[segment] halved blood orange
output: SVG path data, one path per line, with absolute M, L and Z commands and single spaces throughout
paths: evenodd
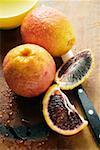
M 86 49 L 77 54 L 73 57 L 68 60 L 68 61 L 63 64 L 62 65 L 58 70 L 56 74 L 56 76 L 55 80 L 58 85 L 59 83 L 60 88 L 64 90 L 70 90 L 76 87 L 84 82 L 89 76 L 91 72 L 94 65 L 94 61 L 93 56 L 90 49 Z
M 75 108 L 74 105 L 71 104 L 67 96 L 62 92 L 57 84 L 51 86 L 48 90 L 43 100 L 43 111 L 44 117 L 49 127 L 53 130 L 59 133 L 59 134 L 66 135 L 73 135 L 77 133 L 86 127 L 88 123 L 86 120 L 85 121 L 81 115 L 80 117 L 80 115 Z

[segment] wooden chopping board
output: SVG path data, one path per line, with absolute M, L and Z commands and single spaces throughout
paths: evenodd
M 47 1 L 46 0 L 41 2 L 47 5 L 57 8 L 65 13 L 74 27 L 77 39 L 76 48 L 77 49 L 73 52 L 75 53 L 85 48 L 91 48 L 94 53 L 95 59 L 95 67 L 93 72 L 90 77 L 83 85 L 86 90 L 89 97 L 93 103 L 95 108 L 99 115 L 100 113 L 100 99 L 99 101 L 100 95 L 100 49 L 99 51 L 100 45 L 100 10 L 100 5 L 99 0 L 65 0 L 59 1 L 61 0 Z M 4 57 L 9 50 L 14 47 L 22 43 L 21 40 L 19 27 L 15 29 L 7 31 L 0 31 L 0 85 L 0 122 L 5 123 L 3 124 L 9 123 L 9 119 L 11 125 L 17 124 L 21 124 L 21 115 L 19 115 L 20 110 L 24 115 L 30 115 L 30 119 L 32 122 L 32 120 L 36 121 L 41 120 L 41 113 L 38 111 L 39 107 L 39 101 L 41 100 L 37 100 L 38 102 L 31 103 L 32 107 L 30 112 L 27 110 L 31 108 L 29 104 L 27 108 L 23 109 L 22 103 L 19 104 L 19 103 L 13 100 L 13 97 L 10 97 L 9 94 L 10 93 L 6 84 L 3 77 L 2 70 L 2 62 Z M 68 137 L 62 136 L 52 132 L 51 133 L 49 137 L 45 139 L 36 141 L 32 140 L 28 141 L 21 141 L 7 138 L 5 135 L 0 135 L 0 150 L 29 150 L 27 149 L 34 150 L 38 150 L 36 149 L 43 150 L 99 150 L 99 148 L 96 144 L 90 130 L 89 126 L 86 128 L 81 132 L 76 135 Z M 68 92 L 70 98 L 81 114 L 84 115 L 80 106 L 78 103 L 77 99 L 70 93 L 72 92 Z M 32 111 L 35 107 L 33 107 L 36 106 L 36 110 Z M 12 111 L 12 115 L 8 115 L 11 113 Z M 1 118 L 2 115 L 3 118 Z

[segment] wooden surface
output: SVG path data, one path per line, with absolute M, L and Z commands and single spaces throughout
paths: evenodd
M 77 39 L 76 46 L 76 50 L 73 52 L 75 53 L 80 50 L 86 48 L 91 48 L 94 53 L 95 61 L 95 67 L 93 72 L 90 77 L 83 85 L 86 90 L 89 97 L 93 103 L 95 108 L 99 115 L 100 113 L 100 16 L 100 2 L 96 0 L 63 0 L 48 1 L 44 0 L 45 4 L 59 9 L 63 11 L 68 17 L 74 28 Z M 49 137 L 43 140 L 39 141 L 20 141 L 8 138 L 3 135 L 0 135 L 0 150 L 29 150 L 27 149 L 35 150 L 39 149 L 40 150 L 99 150 L 99 148 L 96 144 L 90 130 L 89 126 L 86 128 L 81 132 L 76 135 L 68 137 L 64 137 L 53 132 L 52 131 Z M 12 95 L 10 98 L 8 88 L 4 80 L 2 72 L 2 61 L 7 52 L 12 48 L 20 44 L 21 44 L 21 40 L 19 32 L 19 28 L 7 31 L 0 31 L 0 62 L 1 60 L 0 67 L 0 116 L 3 115 L 3 118 L 0 117 L 0 123 L 2 123 L 6 124 L 9 119 L 12 126 L 15 124 L 20 124 L 21 122 L 21 117 L 18 112 L 18 111 L 22 111 L 19 107 L 19 106 L 23 107 L 21 102 L 20 104 L 19 104 L 14 101 Z M 35 117 L 39 118 L 34 120 L 42 119 L 41 118 L 41 112 L 42 111 L 38 112 L 39 103 L 37 103 L 41 100 L 37 100 L 39 101 L 35 103 L 31 103 L 32 107 L 28 106 L 29 108 L 33 110 L 35 108 L 34 105 L 38 105 L 36 110 L 31 113 L 27 113 L 28 109 L 26 108 L 24 113 L 24 109 L 23 108 L 23 112 L 25 115 L 30 115 L 30 119 L 31 121 Z M 83 115 L 82 110 L 78 103 L 76 98 L 69 92 L 69 97 L 71 98 L 72 103 L 74 103 L 80 113 Z M 13 112 L 13 115 L 9 117 L 9 112 Z

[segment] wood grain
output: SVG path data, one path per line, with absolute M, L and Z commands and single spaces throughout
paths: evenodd
M 95 59 L 95 67 L 93 72 L 90 77 L 83 85 L 86 90 L 89 97 L 93 103 L 95 108 L 99 115 L 100 113 L 100 61 L 100 10 L 100 4 L 99 0 L 55 0 L 49 1 L 46 0 L 41 2 L 47 5 L 57 8 L 65 13 L 68 18 L 74 27 L 77 40 L 76 45 L 76 49 L 72 51 L 75 53 L 85 48 L 89 48 L 93 51 Z M 22 142 L 6 138 L 6 137 L 1 136 L 0 141 L 0 150 L 13 150 L 17 149 L 24 150 L 29 150 L 27 149 L 35 150 L 39 149 L 44 150 L 99 150 L 99 148 L 94 140 L 90 129 L 89 126 L 81 132 L 76 135 L 68 137 L 65 137 L 52 132 L 50 136 L 47 140 L 41 141 L 26 141 Z M 4 80 L 2 73 L 2 61 L 7 52 L 12 48 L 22 43 L 19 31 L 19 28 L 7 31 L 0 31 L 0 59 L 1 63 L 0 67 L 0 113 L 2 113 L 2 107 L 6 107 L 7 101 L 9 104 L 9 99 L 4 97 L 4 96 L 1 92 L 3 91 L 5 92 L 8 88 Z M 78 103 L 76 98 L 69 92 L 68 94 L 71 99 L 72 103 L 74 103 L 78 110 L 82 115 L 84 115 L 80 106 Z M 18 119 L 14 119 L 16 115 L 14 114 L 14 115 L 11 120 L 12 124 L 15 124 L 16 121 L 20 123 L 20 118 L 18 115 Z M 7 115 L 8 111 L 12 111 L 15 113 L 15 110 L 10 109 L 5 112 L 7 113 L 4 113 L 4 118 L 5 118 L 4 122 L 5 124 L 8 119 Z

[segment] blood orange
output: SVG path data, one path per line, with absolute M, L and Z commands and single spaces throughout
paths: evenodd
M 86 49 L 82 51 L 77 54 L 71 58 L 66 62 L 63 64 L 62 65 L 58 70 L 56 74 L 56 79 L 55 79 L 57 84 L 59 84 L 60 88 L 66 90 L 70 90 L 76 87 L 81 84 L 88 78 L 94 67 L 94 59 L 90 49 Z
M 66 16 L 61 12 L 53 8 L 45 6 L 42 6 L 35 9 L 31 12 L 27 14 L 22 23 L 21 28 L 21 32 L 22 38 L 25 43 L 34 43 L 39 45 L 45 48 L 51 55 L 56 56 L 60 56 L 64 54 L 72 47 L 75 42 L 75 38 L 73 30 Z
M 67 96 L 62 92 L 57 84 L 52 86 L 48 89 L 48 90 L 43 100 L 43 111 L 44 117 L 47 123 L 51 129 L 63 135 L 73 135 L 77 133 L 86 127 L 88 123 L 86 120 L 85 121 L 81 115 L 80 117 L 80 115 L 75 108 L 74 105 L 71 104 Z

